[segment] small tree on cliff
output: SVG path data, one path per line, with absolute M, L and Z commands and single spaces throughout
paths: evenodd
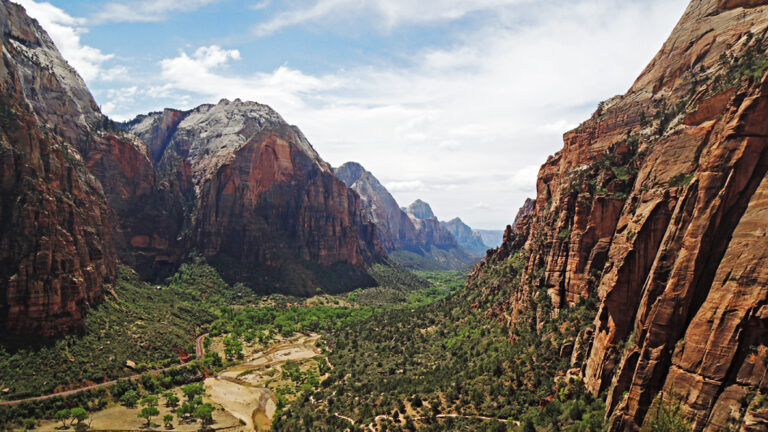
M 665 398 L 662 392 L 653 403 L 644 426 L 641 430 L 643 432 L 686 432 L 691 430 L 691 423 L 688 417 L 682 411 L 682 407 L 679 401 L 671 398 Z

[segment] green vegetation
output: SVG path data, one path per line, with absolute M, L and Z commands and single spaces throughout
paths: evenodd
M 733 87 L 738 84 L 741 80 L 746 78 L 752 83 L 757 82 L 761 79 L 768 67 L 768 56 L 766 53 L 766 38 L 765 34 L 757 39 L 752 33 L 747 33 L 747 41 L 748 47 L 737 56 L 723 54 L 720 59 L 721 66 L 724 68 L 724 72 L 716 76 L 713 80 L 711 87 L 711 94 L 720 92 Z
M 138 280 L 136 275 L 128 269 L 121 268 L 118 280 L 105 295 L 105 302 L 90 310 L 86 320 L 84 334 L 70 335 L 55 341 L 38 340 L 20 346 L 16 340 L 0 345 L 0 382 L 10 389 L 9 398 L 14 399 L 51 393 L 59 386 L 97 383 L 137 373 L 125 367 L 126 361 L 136 362 L 138 372 L 179 364 L 179 352 L 195 352 L 192 343 L 200 325 L 211 321 L 216 317 L 201 304 L 202 292 L 209 289 L 205 278 L 199 277 L 203 271 L 189 267 L 183 270 L 198 277 L 196 284 L 155 287 Z
M 684 112 L 688 106 L 690 99 L 687 97 L 672 105 L 667 105 L 666 101 L 663 101 L 661 106 L 654 114 L 654 119 L 659 122 L 657 132 L 658 135 L 662 135 L 668 128 L 671 124 L 673 120 L 677 118 L 680 114 Z
M 274 390 L 279 401 L 274 430 L 301 430 L 300 424 L 312 424 L 315 431 L 352 428 L 345 416 L 355 420 L 355 429 L 375 420 L 390 430 L 503 430 L 519 428 L 595 431 L 602 427 L 603 401 L 592 397 L 578 380 L 563 378 L 571 359 L 559 355 L 561 346 L 574 340 L 579 329 L 590 324 L 596 306 L 590 298 L 550 319 L 551 307 L 544 289 L 531 289 L 530 305 L 513 328 L 504 327 L 485 312 L 523 288 L 519 275 L 528 257 L 520 251 L 509 259 L 488 263 L 482 275 L 466 288 L 463 272 L 422 271 L 415 275 L 393 265 L 375 265 L 370 272 L 379 287 L 333 296 L 325 294 L 308 299 L 277 295 L 260 297 L 240 283 L 230 287 L 211 267 L 199 260 L 185 265 L 161 286 L 141 282 L 130 270 L 121 267 L 119 281 L 107 288 L 106 301 L 90 312 L 84 333 L 23 348 L 8 343 L 0 353 L 1 378 L 12 385 L 13 397 L 48 392 L 33 385 L 96 382 L 137 373 L 125 366 L 127 359 L 136 363 L 135 369 L 145 372 L 137 380 L 121 380 L 112 385 L 75 394 L 0 409 L 0 424 L 19 424 L 26 419 L 55 419 L 63 424 L 71 423 L 77 407 L 87 414 L 118 402 L 133 409 L 149 428 L 160 417 L 168 428 L 174 417 L 160 415 L 159 402 L 173 408 L 180 424 L 199 419 L 205 428 L 212 423 L 213 406 L 203 403 L 204 388 L 198 382 L 204 369 L 219 369 L 241 358 L 247 345 L 266 344 L 278 335 L 288 337 L 298 333 L 321 332 L 325 357 L 300 363 L 288 362 L 265 384 Z M 174 366 L 194 352 L 194 336 L 208 331 L 206 356 L 183 367 Z M 224 346 L 224 359 L 210 350 L 213 338 Z M 159 375 L 146 372 L 163 367 L 172 367 Z M 172 389 L 181 385 L 182 402 Z
M 507 430 L 509 419 L 522 421 L 521 427 L 545 427 L 551 430 L 601 431 L 604 405 L 600 399 L 593 398 L 576 378 L 567 382 L 563 377 L 570 364 L 570 358 L 561 358 L 559 354 L 561 345 L 576 338 L 576 332 L 590 323 L 596 307 L 595 299 L 587 299 L 537 328 L 536 310 L 545 304 L 537 292 L 531 299 L 533 306 L 517 326 L 509 329 L 485 317 L 485 308 L 472 309 L 468 306 L 484 297 L 473 289 L 495 285 L 519 290 L 518 272 L 525 260 L 524 254 L 519 253 L 508 260 L 490 265 L 485 277 L 471 288 L 416 308 L 396 308 L 384 310 L 351 326 L 344 326 L 325 336 L 329 363 L 334 366 L 316 390 L 308 388 L 273 422 L 273 429 L 279 431 L 303 430 L 301 425 L 311 424 L 314 430 L 361 430 L 376 419 L 390 430 Z M 344 416 L 355 420 L 354 428 Z M 498 277 L 504 277 L 504 284 L 498 284 Z
M 680 173 L 671 178 L 668 184 L 670 188 L 684 187 L 688 185 L 694 177 L 695 173 L 686 174 Z
M 682 411 L 682 407 L 679 401 L 666 398 L 662 394 L 655 399 L 648 414 L 648 417 L 641 432 L 686 432 L 691 430 L 691 422 Z
M 577 173 L 570 185 L 570 191 L 576 193 L 587 192 L 590 196 L 603 195 L 608 198 L 626 200 L 634 184 L 640 162 L 644 156 L 642 152 L 638 152 L 639 142 L 638 137 L 628 132 L 625 139 L 610 146 L 606 152 L 601 155 L 591 164 Z
M 460 248 L 456 248 L 444 249 L 434 246 L 428 251 L 416 251 L 401 249 L 391 252 L 389 257 L 396 263 L 408 269 L 415 270 L 442 271 L 461 269 L 467 270 L 480 260 Z

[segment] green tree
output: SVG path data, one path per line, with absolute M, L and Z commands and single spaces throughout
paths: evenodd
M 204 428 L 212 424 L 213 423 L 212 414 L 215 408 L 211 404 L 206 403 L 197 407 L 194 414 L 196 418 L 200 419 Z
M 242 348 L 243 349 L 242 343 L 239 339 L 229 336 L 224 339 L 225 350 L 225 354 L 228 360 L 231 360 L 237 358 L 243 358 Z
M 140 418 L 145 418 L 147 422 L 145 427 L 149 427 L 151 424 L 151 418 L 159 414 L 159 410 L 154 406 L 147 406 L 143 408 L 142 408 L 141 412 L 136 416 Z
M 166 399 L 166 407 L 175 408 L 178 406 L 179 402 L 179 398 L 172 392 L 167 392 L 163 395 Z
M 176 410 L 176 414 L 180 422 L 186 421 L 190 415 L 192 415 L 194 411 L 194 407 L 191 402 L 185 402 Z
M 190 384 L 182 387 L 182 391 L 189 401 L 192 401 L 195 397 L 204 393 L 204 389 L 202 385 L 198 384 Z
M 70 424 L 71 426 L 76 420 L 78 425 L 81 423 L 89 417 L 89 416 L 88 412 L 84 409 L 80 407 L 76 407 L 76 408 L 71 409 L 70 414 L 72 420 Z
M 127 407 L 132 408 L 138 403 L 139 397 L 138 393 L 134 390 L 126 391 L 120 399 L 120 402 Z
M 144 406 L 156 407 L 158 404 L 158 400 L 157 396 L 152 395 L 148 395 L 141 399 L 141 405 Z
M 66 422 L 70 417 L 70 410 L 68 409 L 63 409 L 56 412 L 56 413 L 54 417 L 55 421 L 59 421 L 62 422 L 62 427 L 65 428 L 67 427 Z
M 167 429 L 171 429 L 173 425 L 173 415 L 170 414 L 166 414 L 163 418 L 164 425 Z

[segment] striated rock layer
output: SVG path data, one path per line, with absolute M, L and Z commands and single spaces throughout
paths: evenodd
M 0 66 L 0 326 L 5 334 L 38 334 L 52 336 L 81 326 L 88 307 L 102 299 L 102 284 L 115 276 L 117 260 L 112 234 L 109 207 L 100 183 L 87 170 L 77 146 L 97 132 L 103 118 L 79 77 L 59 55 L 48 36 L 18 5 L 2 1 L 0 8 L 2 62 Z
M 507 259 L 522 240 L 527 258 L 521 291 L 496 311 L 512 321 L 534 292 L 545 289 L 556 312 L 590 295 L 600 301 L 586 359 L 581 365 L 581 374 L 592 393 L 606 392 L 611 430 L 638 430 L 646 420 L 651 403 L 662 396 L 680 401 L 695 430 L 767 430 L 766 413 L 760 402 L 768 390 L 765 365 L 768 358 L 768 202 L 766 198 L 768 163 L 768 56 L 768 1 L 694 0 L 659 53 L 625 95 L 603 102 L 592 118 L 564 136 L 564 149 L 548 159 L 539 172 L 535 208 L 509 231 L 501 248 L 488 257 Z

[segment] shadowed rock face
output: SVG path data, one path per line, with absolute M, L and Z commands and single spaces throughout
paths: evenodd
M 766 174 L 768 167 L 768 80 L 765 75 L 768 16 L 768 1 L 693 0 L 672 35 L 626 95 L 604 101 L 592 118 L 564 136 L 564 148 L 546 161 L 539 173 L 535 209 L 521 219 L 495 256 L 508 256 L 522 237 L 529 256 L 521 285 L 527 293 L 544 286 L 556 308 L 564 308 L 589 295 L 597 296 L 600 304 L 586 362 L 581 367 L 585 383 L 595 394 L 606 390 L 612 431 L 639 430 L 653 400 L 663 394 L 681 400 L 684 412 L 692 418 L 694 430 L 721 430 L 742 422 L 742 430 L 767 430 L 766 414 L 753 396 L 768 389 L 764 367 L 768 358 L 768 283 Z M 510 309 L 526 308 L 528 296 L 522 294 L 509 301 Z
M 388 250 L 392 250 L 411 246 L 415 246 L 417 237 L 416 228 L 406 213 L 401 210 L 394 198 L 380 182 L 369 172 L 364 169 L 360 164 L 353 162 L 348 162 L 335 169 L 336 175 L 349 187 L 360 195 L 364 209 L 367 210 L 369 218 L 377 225 L 382 244 Z
M 5 334 L 36 334 L 52 336 L 81 326 L 88 307 L 102 299 L 102 284 L 115 276 L 117 259 L 113 242 L 109 207 L 100 183 L 86 169 L 78 146 L 95 134 L 94 139 L 101 139 L 97 126 L 102 118 L 81 79 L 63 60 L 44 31 L 26 15 L 22 7 L 3 1 L 0 5 L 0 51 L 2 58 L 0 65 L 0 326 Z

